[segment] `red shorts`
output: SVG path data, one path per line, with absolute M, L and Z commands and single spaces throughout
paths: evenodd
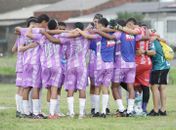
M 136 70 L 135 85 L 136 86 L 141 85 L 148 86 L 151 84 L 149 84 L 151 69 L 152 69 L 152 65 L 146 64 L 137 64 Z

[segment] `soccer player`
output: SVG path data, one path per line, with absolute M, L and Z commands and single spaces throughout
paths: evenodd
M 95 83 L 94 78 L 94 65 L 95 53 L 96 45 L 95 41 L 96 42 L 95 40 L 91 40 L 90 43 L 90 57 L 88 69 L 88 72 L 90 80 L 90 94 L 91 110 L 91 114 L 94 115 L 95 113 L 95 85 L 94 81 Z M 101 18 L 103 18 L 103 15 L 101 14 L 96 14 L 93 19 L 93 22 L 89 24 L 87 28 L 85 29 L 87 30 L 91 30 L 96 28 L 96 25 Z
M 86 38 L 95 40 L 96 48 L 95 53 L 94 66 L 94 75 L 95 93 L 95 114 L 92 116 L 95 117 L 99 117 L 99 116 L 106 118 L 106 109 L 107 108 L 109 99 L 108 88 L 110 85 L 112 76 L 113 66 L 113 59 L 114 47 L 108 47 L 106 40 L 101 37 L 100 35 L 96 34 L 88 34 L 83 31 L 79 30 L 78 30 L 82 36 L 83 35 Z M 101 18 L 96 25 L 96 28 L 100 28 L 107 27 L 108 25 L 108 20 L 105 18 Z M 100 116 L 100 111 L 100 109 L 99 111 L 100 105 L 100 92 L 102 89 L 102 111 Z
M 88 83 L 88 79 L 87 74 L 88 76 L 87 67 L 87 58 L 89 46 L 89 41 L 83 37 L 81 35 L 80 37 L 78 32 L 78 36 L 78 37 L 70 39 L 70 43 L 67 52 L 67 61 L 66 66 L 65 81 L 64 86 L 67 92 L 67 100 L 69 112 L 69 116 L 72 117 L 74 117 L 74 110 L 73 106 L 74 104 L 74 100 L 73 95 L 75 91 L 79 91 L 79 119 L 81 119 L 85 117 L 85 112 L 86 94 L 86 87 Z M 81 30 L 85 29 L 84 28 L 84 26 L 82 23 L 78 22 L 74 24 L 74 28 L 78 28 Z M 70 34 L 68 34 L 63 35 L 66 36 Z M 71 53 L 68 53 L 69 52 Z
M 35 41 L 30 38 L 26 37 L 32 33 L 32 27 L 38 27 L 38 20 L 37 18 L 33 18 L 30 20 L 29 18 L 28 26 L 29 24 L 29 28 L 26 33 L 25 31 L 21 31 L 21 33 L 24 37 L 25 43 L 23 46 L 20 46 L 20 50 L 24 52 L 24 61 L 23 78 L 24 76 L 23 80 L 24 86 L 25 87 L 23 93 L 23 101 L 24 117 L 31 117 L 31 115 L 33 119 L 43 118 L 43 115 L 40 115 L 39 100 L 39 91 L 42 86 L 41 85 L 41 77 L 40 72 L 41 74 L 40 62 L 39 58 L 40 54 L 40 49 L 38 44 L 37 46 L 37 41 L 38 43 L 39 39 L 37 39 Z M 32 105 L 33 114 L 30 113 L 29 108 L 29 101 L 28 101 L 30 89 L 33 88 L 32 99 L 33 107 Z M 24 50 L 24 49 L 32 43 L 35 43 L 35 47 Z
M 15 43 L 12 49 L 13 54 L 14 53 L 17 52 L 16 70 L 16 85 L 18 89 L 17 88 L 17 92 L 15 96 L 17 111 L 16 112 L 16 117 L 21 117 L 21 114 L 23 114 L 23 108 L 22 104 L 23 105 L 22 103 L 23 99 L 22 101 L 23 93 L 23 79 L 22 81 L 23 77 L 22 75 L 23 71 L 23 53 L 18 50 L 20 45 L 23 44 L 23 40 L 21 36 L 19 35 L 18 35 Z
M 47 37 L 43 37 L 40 43 L 41 49 L 41 55 L 40 59 L 42 68 L 42 82 L 45 87 L 51 92 L 49 107 L 49 114 L 51 114 L 47 117 L 50 119 L 55 119 L 59 118 L 60 115 L 58 115 L 57 111 L 59 103 L 58 96 L 61 96 L 59 95 L 58 94 L 58 90 L 61 86 L 62 78 L 62 73 L 61 56 L 61 45 L 59 44 L 53 43 L 48 40 Z M 48 23 L 48 29 L 50 30 L 54 30 L 58 28 L 58 24 L 57 20 L 53 19 L 51 19 Z M 53 37 L 59 39 L 60 36 L 58 35 L 53 35 Z M 47 36 L 49 35 L 46 32 L 42 31 L 42 35 L 43 34 Z
M 146 114 L 147 110 L 146 110 L 149 99 L 150 94 L 149 85 L 150 74 L 152 67 L 152 63 L 150 57 L 150 56 L 155 55 L 155 51 L 154 50 L 150 50 L 150 41 L 146 39 L 147 40 L 139 41 L 136 44 L 136 59 L 135 57 L 136 63 L 136 71 L 135 84 L 135 88 L 139 90 L 142 90 L 143 95 L 142 102 L 142 107 L 141 105 L 143 112 L 145 112 Z M 148 30 L 146 25 L 142 25 L 140 28 L 140 29 L 142 36 L 144 36 L 148 35 L 149 38 L 149 30 Z
M 170 69 L 170 65 L 168 61 L 165 59 L 161 45 L 158 37 L 153 37 L 152 40 L 153 42 L 151 44 L 151 49 L 156 51 L 156 53 L 153 57 L 152 55 L 152 65 L 153 63 L 152 70 L 150 80 L 152 94 L 153 100 L 153 107 L 154 107 L 148 115 L 151 116 L 157 116 L 162 115 L 160 116 L 165 116 L 167 115 L 166 108 L 166 91 L 167 79 L 168 73 Z M 161 108 L 159 110 L 159 104 L 161 104 Z M 160 96 L 160 101 L 159 99 Z
M 67 98 L 69 113 L 67 114 L 71 117 L 74 117 L 74 97 L 73 99 L 74 92 L 78 90 L 79 92 L 79 108 L 80 106 L 79 118 L 82 119 L 85 115 L 84 110 L 85 110 L 86 94 L 85 92 L 87 84 L 87 69 L 86 58 L 88 50 L 89 44 L 88 40 L 80 36 L 78 32 L 75 33 L 77 34 L 67 33 L 61 34 L 61 37 L 69 38 L 69 41 L 66 54 L 66 64 L 65 77 L 64 86 L 67 92 Z M 73 28 L 77 28 L 84 29 L 84 28 L 83 24 L 78 22 L 74 24 L 75 27 Z M 52 40 L 54 42 L 58 42 L 58 40 L 56 39 L 49 39 Z
M 39 28 L 47 28 L 48 27 L 48 23 L 50 19 L 48 15 L 44 14 L 40 14 L 42 15 L 38 16 Z
M 58 29 L 61 30 L 66 30 L 67 25 L 65 24 L 67 23 L 62 22 L 58 22 Z
M 121 30 L 124 32 L 116 32 L 112 35 L 107 34 L 101 31 L 98 31 L 99 34 L 103 35 L 103 36 L 113 40 L 119 40 L 121 41 L 120 54 L 121 52 L 120 67 L 120 82 L 124 82 L 127 83 L 127 87 L 129 92 L 128 106 L 127 111 L 126 113 L 123 105 L 122 100 L 118 92 L 114 93 L 115 99 L 119 101 L 117 103 L 119 107 L 119 109 L 122 111 L 119 111 L 119 115 L 133 116 L 132 115 L 132 113 L 134 105 L 134 85 L 133 87 L 135 76 L 136 67 L 135 64 L 135 49 L 136 41 L 140 40 L 142 37 L 139 35 L 133 36 L 135 35 L 134 34 L 138 34 L 139 32 L 135 30 L 131 29 L 130 30 L 127 26 L 127 24 L 131 23 L 130 24 L 134 22 L 133 20 L 129 19 L 129 21 L 127 21 L 127 23 L 125 27 L 117 26 L 120 28 L 117 28 Z M 114 87 L 119 87 L 118 83 L 113 86 Z M 125 32 L 129 32 L 130 33 L 125 33 Z M 133 34 L 133 35 L 129 35 L 132 34 Z

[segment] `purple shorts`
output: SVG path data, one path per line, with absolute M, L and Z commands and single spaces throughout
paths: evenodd
M 66 70 L 65 80 L 64 84 L 65 90 L 86 90 L 86 88 L 88 81 L 88 77 L 87 68 L 85 67 L 81 67 L 79 68 L 75 68 L 68 70 Z
M 129 83 L 134 83 L 136 74 L 136 68 L 121 68 L 120 71 L 120 82 Z
M 104 87 L 109 87 L 111 83 L 113 73 L 113 69 L 106 69 L 102 70 L 96 70 L 94 73 L 95 86 L 98 87 L 101 85 L 106 86 Z
M 120 83 L 120 70 L 122 69 L 118 68 L 114 68 L 113 72 L 112 81 L 112 82 L 116 83 Z
M 18 87 L 22 87 L 23 85 L 23 72 L 17 72 L 16 75 L 16 86 Z
M 61 87 L 62 77 L 62 69 L 58 67 L 52 68 L 42 67 L 42 81 L 43 87 L 44 85 L 47 89 L 48 88 L 53 86 L 59 88 Z
M 25 64 L 23 70 L 24 68 L 23 73 L 23 86 L 26 87 L 40 88 L 42 87 L 41 76 L 41 66 L 39 65 Z

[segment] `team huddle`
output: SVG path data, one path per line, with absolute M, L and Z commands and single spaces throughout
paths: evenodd
M 166 91 L 167 77 L 170 67 L 170 65 L 164 56 L 160 42 L 167 42 L 157 34 L 155 30 L 149 28 L 144 24 L 137 22 L 135 18 L 130 18 L 126 21 L 118 19 L 108 21 L 102 14 L 96 14 L 92 22 L 86 28 L 82 22 L 75 23 L 71 29 L 67 29 L 66 24 L 50 18 L 47 15 L 43 14 L 38 17 L 29 17 L 26 22 L 27 28 L 16 27 L 15 30 L 17 37 L 16 41 L 12 49 L 13 52 L 17 52 L 16 77 L 16 85 L 18 88 L 16 96 L 16 107 L 17 105 L 16 117 L 22 118 L 45 119 L 57 119 L 60 117 L 65 116 L 60 110 L 60 104 L 61 88 L 65 89 L 67 93 L 68 115 L 73 118 L 75 114 L 74 107 L 74 93 L 79 92 L 79 120 L 86 116 L 85 110 L 86 102 L 86 90 L 90 85 L 90 93 L 91 111 L 92 117 L 101 117 L 105 118 L 110 113 L 109 104 L 110 89 L 111 89 L 113 97 L 118 108 L 115 114 L 118 117 L 129 117 L 138 115 L 159 116 L 159 115 L 166 116 Z M 47 89 L 48 116 L 44 115 L 41 110 L 42 108 L 41 98 L 42 96 L 41 92 L 44 87 Z M 150 87 L 153 98 L 153 109 L 147 114 L 147 106 L 150 94 Z M 127 108 L 124 107 L 122 100 L 122 87 L 127 91 Z M 100 111 L 100 94 L 102 97 L 102 106 Z

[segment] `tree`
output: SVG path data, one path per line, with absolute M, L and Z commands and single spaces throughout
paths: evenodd
M 132 12 L 134 13 L 126 12 L 118 12 L 117 14 L 117 18 L 120 19 L 126 20 L 131 17 L 134 17 L 136 20 L 141 22 L 142 20 L 143 22 L 144 16 L 144 15 L 140 13 Z

